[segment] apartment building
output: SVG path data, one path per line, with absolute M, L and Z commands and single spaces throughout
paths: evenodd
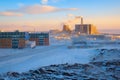
M 30 37 L 30 39 L 28 40 L 32 41 L 36 41 L 36 45 L 39 46 L 45 46 L 49 45 L 49 33 L 29 33 Z
M 16 31 L 14 32 L 0 32 L 0 48 L 24 48 L 25 46 L 25 42 L 27 39 L 28 34 L 27 36 L 28 33 L 26 32 L 22 32 Z
M 34 33 L 22 32 L 17 31 L 13 32 L 0 32 L 0 48 L 25 48 L 27 44 L 27 42 L 31 41 L 35 41 L 37 46 L 45 46 L 49 45 L 49 33 Z

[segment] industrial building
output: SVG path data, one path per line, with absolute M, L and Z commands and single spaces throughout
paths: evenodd
M 63 27 L 63 32 L 71 32 L 70 26 L 71 27 L 69 24 L 64 24 Z
M 36 41 L 36 45 L 40 46 L 45 45 L 49 45 L 49 33 L 29 33 L 30 37 L 30 39 L 28 40 L 32 41 Z
M 75 27 L 75 32 L 77 32 L 81 34 L 97 34 L 98 32 L 95 26 L 91 24 L 76 24 Z
M 78 18 L 80 18 L 81 22 L 80 20 L 81 23 L 80 24 L 76 24 L 75 27 L 75 31 L 76 33 L 85 34 L 91 35 L 94 34 L 98 34 L 98 32 L 95 26 L 91 24 L 84 24 L 83 21 L 83 17 L 79 16 L 75 17 Z
M 0 48 L 24 48 L 25 46 L 25 42 L 27 39 L 27 34 L 29 33 L 25 32 L 21 32 L 15 31 L 17 32 L 0 32 Z

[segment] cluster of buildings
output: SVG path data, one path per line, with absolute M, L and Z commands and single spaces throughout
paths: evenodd
M 83 18 L 82 17 L 78 17 L 81 19 L 81 23 L 79 24 L 75 24 L 75 30 L 74 28 L 75 33 L 80 34 L 84 34 L 91 35 L 98 34 L 98 32 L 96 28 L 97 27 L 92 24 L 83 24 Z M 73 31 L 70 29 L 70 25 L 66 24 L 68 25 L 64 24 L 63 27 L 63 31 L 66 32 L 64 31 L 69 32 Z
M 34 41 L 35 43 L 35 45 L 40 46 L 45 46 L 49 45 L 49 33 L 36 33 L 22 32 L 16 31 L 14 32 L 0 32 L 0 48 L 25 48 L 28 42 L 30 41 Z
M 34 33 L 26 32 L 22 32 L 16 31 L 14 32 L 0 32 L 0 48 L 23 48 L 27 47 L 31 45 L 38 46 L 45 46 L 49 45 L 49 33 L 38 33 L 32 32 Z M 71 27 L 69 24 L 65 24 L 64 23 L 62 32 L 64 32 L 70 34 L 73 32 L 74 32 L 81 35 L 81 34 L 94 35 L 98 34 L 98 32 L 95 26 L 91 24 L 83 24 L 83 19 L 82 17 L 78 17 L 81 19 L 81 23 L 79 24 L 75 24 L 75 28 L 72 32 Z M 55 31 L 57 30 L 51 32 L 55 32 L 55 34 L 59 32 L 60 31 Z M 67 37 L 65 35 L 61 34 L 63 37 Z

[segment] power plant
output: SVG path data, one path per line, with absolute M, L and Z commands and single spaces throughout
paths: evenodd
M 75 28 L 74 29 L 75 33 L 80 34 L 85 34 L 90 35 L 94 34 L 92 35 L 97 34 L 98 34 L 98 32 L 96 28 L 97 27 L 92 24 L 84 24 L 83 17 L 81 16 L 76 16 L 74 20 L 73 18 L 72 22 L 71 20 L 69 24 L 69 21 L 68 23 L 63 25 L 63 30 L 61 31 L 66 32 L 71 32 L 73 31 L 69 28 L 73 25 L 70 24 L 73 23 Z M 76 24 L 75 20 L 76 21 L 77 18 L 79 21 L 80 22 Z
M 88 34 L 89 35 L 94 34 L 98 34 L 98 32 L 95 26 L 91 24 L 84 24 L 83 21 L 83 17 L 79 16 L 74 18 L 80 18 L 81 22 L 80 20 L 81 23 L 79 24 L 75 24 L 75 32 L 81 34 Z

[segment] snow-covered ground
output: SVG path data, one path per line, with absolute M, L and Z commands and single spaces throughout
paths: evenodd
M 71 40 L 57 40 L 53 39 L 53 41 L 51 38 L 50 45 L 51 46 L 45 46 L 37 47 L 33 49 L 29 48 L 21 49 L 0 49 L 0 73 L 11 72 L 9 71 L 14 72 L 24 72 L 28 71 L 32 69 L 36 69 L 40 67 L 47 66 L 55 64 L 63 64 L 67 63 L 72 64 L 76 63 L 85 64 L 90 62 L 93 57 L 94 59 L 94 56 L 96 56 L 101 52 L 98 49 L 98 48 L 99 47 L 93 48 L 79 48 L 69 49 L 68 46 L 69 45 L 71 44 Z M 103 46 L 99 48 L 99 49 L 107 49 L 120 48 L 117 46 Z M 109 56 L 110 54 L 109 59 L 112 59 L 113 57 L 110 57 L 112 55 L 110 53 Z M 98 57 L 100 61 L 103 58 Z M 115 57 L 114 55 L 114 57 L 115 58 L 117 56 L 117 52 Z M 115 52 L 110 52 L 113 53 Z
M 35 69 L 39 67 L 46 66 L 53 64 L 58 64 L 69 63 L 73 64 L 71 63 L 88 63 L 90 61 L 90 57 L 94 55 L 96 51 L 93 49 L 68 49 L 66 45 L 55 45 L 57 46 L 53 45 L 55 46 L 38 47 L 37 47 L 34 49 L 23 49 L 19 50 L 19 49 L 14 50 L 12 49 L 8 49 L 8 52 L 7 49 L 1 49 L 0 56 L 0 71 L 1 73 L 10 71 L 23 72 L 27 71 L 31 69 Z M 5 55 L 4 56 L 3 58 L 3 53 L 4 54 L 7 54 Z
M 81 48 L 79 47 L 69 48 L 70 45 L 72 45 L 72 43 L 70 39 L 66 39 L 66 38 L 59 40 L 52 38 L 50 40 L 50 46 L 37 46 L 37 47 L 33 49 L 29 48 L 21 49 L 0 49 L 0 80 L 45 80 L 43 79 L 50 80 L 73 80 L 71 79 L 78 80 L 120 80 L 119 73 L 120 75 L 120 46 L 118 45 L 104 45 L 97 47 L 85 47 Z
M 29 71 L 21 73 L 17 72 L 8 72 L 4 74 L 0 74 L 0 80 L 120 80 L 120 59 L 118 58 L 115 59 L 115 55 L 113 58 L 112 56 L 113 54 L 111 53 L 109 53 L 109 57 L 106 52 L 110 52 L 112 51 L 114 53 L 116 52 L 116 54 L 120 54 L 120 53 L 118 53 L 120 50 L 120 49 L 109 49 L 111 50 L 106 49 L 99 49 L 99 50 L 97 49 L 98 53 L 99 51 L 98 55 L 93 57 L 93 58 L 95 57 L 96 59 L 90 61 L 92 62 L 85 64 L 76 63 L 72 64 L 67 63 L 65 64 L 57 64 L 48 66 L 40 67 L 34 70 L 32 70 L 30 69 Z M 104 59 L 99 59 L 102 57 Z M 109 58 L 109 59 L 106 58 L 110 57 Z M 101 54 L 102 52 L 102 56 Z

